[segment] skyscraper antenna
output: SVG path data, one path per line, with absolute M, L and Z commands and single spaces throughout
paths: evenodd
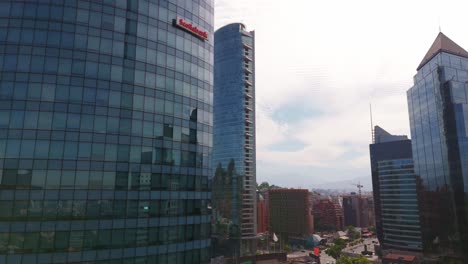
M 370 113 L 371 129 L 371 139 L 372 141 L 370 142 L 375 143 L 374 134 L 373 118 L 372 115 L 372 106 L 370 102 Z
M 440 15 L 439 18 L 439 33 L 443 32 L 441 30 L 441 24 Z

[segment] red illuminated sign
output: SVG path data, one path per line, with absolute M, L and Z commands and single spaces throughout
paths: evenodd
M 181 18 L 177 18 L 176 20 L 175 18 L 174 24 L 178 27 L 187 31 L 190 33 L 191 33 L 197 37 L 202 38 L 200 39 L 207 40 L 208 38 L 208 32 L 200 29 L 197 27 Z

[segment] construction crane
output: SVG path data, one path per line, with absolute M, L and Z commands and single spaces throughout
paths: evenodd
M 364 186 L 360 184 L 360 183 L 361 182 L 357 183 L 350 184 L 358 188 L 359 192 L 358 191 L 359 195 L 359 198 L 361 198 L 361 194 L 362 194 L 361 190 Z

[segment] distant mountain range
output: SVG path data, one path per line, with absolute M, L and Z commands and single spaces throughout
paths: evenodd
M 367 192 L 372 191 L 372 179 L 370 175 L 369 176 L 354 178 L 354 179 L 339 181 L 320 183 L 309 187 L 312 189 L 336 190 L 343 190 L 353 192 L 358 192 L 357 183 L 359 183 L 363 186 L 362 191 L 366 191 Z

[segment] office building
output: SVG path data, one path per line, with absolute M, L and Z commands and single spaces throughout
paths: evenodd
M 257 192 L 257 233 L 260 234 L 265 233 L 268 231 L 269 221 L 269 199 L 268 192 L 260 193 L 262 192 Z
M 358 206 L 359 208 L 358 201 L 359 203 L 358 198 L 353 192 L 353 196 L 349 195 L 346 195 L 342 197 L 344 224 L 346 226 L 351 226 L 358 227 L 358 221 L 359 223 L 358 216 L 359 218 L 358 210 L 359 212 Z
M 373 201 L 372 197 L 365 195 L 360 195 L 353 192 L 348 195 L 344 195 L 342 198 L 342 202 L 344 221 L 344 226 L 350 226 L 364 228 L 375 226 L 374 221 L 373 205 Z
M 394 249 L 412 251 L 421 251 L 422 247 L 420 222 L 416 188 L 416 178 L 414 174 L 412 158 L 407 159 L 401 158 L 390 160 L 382 160 L 377 163 L 377 168 L 379 180 L 380 198 L 380 202 L 381 218 L 381 226 L 382 238 L 380 242 L 383 250 L 390 249 Z
M 372 174 L 373 190 L 375 205 L 376 225 L 377 235 L 383 250 L 421 251 L 422 247 L 416 184 L 416 177 L 414 173 L 413 166 L 411 142 L 406 136 L 400 136 L 392 135 L 378 126 L 374 127 L 374 142 L 370 146 L 371 170 Z
M 306 238 L 312 236 L 314 231 L 314 227 L 312 211 L 312 205 L 310 199 L 310 192 L 306 189 L 278 189 L 269 191 L 269 203 L 270 219 L 269 230 L 270 234 L 274 233 L 281 239 L 285 240 L 295 238 Z
M 319 200 L 314 202 L 313 204 L 314 226 L 317 231 L 335 231 L 344 230 L 344 221 L 343 210 L 339 204 L 339 203 L 330 199 Z
M 224 26 L 215 32 L 214 56 L 214 120 L 213 167 L 215 171 L 213 182 L 213 205 L 216 224 L 214 231 L 214 253 L 228 256 L 242 256 L 255 254 L 256 250 L 257 227 L 256 206 L 256 163 L 255 140 L 255 56 L 254 41 L 255 35 L 253 31 L 247 31 L 245 26 L 239 23 L 235 23 Z
M 117 1 L 0 1 L 0 8 L 0 217 L 0 263 L 208 263 L 209 257 L 211 216 L 209 211 L 212 137 L 213 1 Z
M 466 91 L 468 90 L 468 52 L 462 48 L 442 33 L 439 33 L 436 39 L 418 67 L 417 72 L 413 79 L 415 84 L 407 91 L 408 106 L 412 141 L 412 149 L 414 164 L 414 170 L 417 178 L 423 246 L 423 252 L 426 259 L 441 259 L 448 262 L 447 258 L 455 258 L 466 263 L 468 259 L 468 213 L 468 158 L 468 140 L 466 126 L 468 119 L 468 104 Z

